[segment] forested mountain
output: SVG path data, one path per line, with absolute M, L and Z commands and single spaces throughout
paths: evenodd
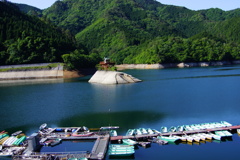
M 240 29 L 239 25 L 240 21 L 240 9 L 229 11 L 225 11 L 215 8 L 204 10 L 195 11 L 182 7 L 161 4 L 155 0 L 58 0 L 50 7 L 41 12 L 28 6 L 18 6 L 23 11 L 31 15 L 21 19 L 27 19 L 26 23 L 33 27 L 14 28 L 14 24 L 21 26 L 20 17 L 27 16 L 15 9 L 11 9 L 12 11 L 3 10 L 0 27 L 7 33 L 1 33 L 2 41 L 4 41 L 2 48 L 5 48 L 4 54 L 1 52 L 0 61 L 3 54 L 4 55 L 10 55 L 9 42 L 11 40 L 15 43 L 19 43 L 17 39 L 24 40 L 27 36 L 45 39 L 54 45 L 55 52 L 51 52 L 49 47 L 43 47 L 49 50 L 44 52 L 46 56 L 55 57 L 50 59 L 43 58 L 40 60 L 49 61 L 64 61 L 71 68 L 86 66 L 90 66 L 97 62 L 100 58 L 107 56 L 117 63 L 158 63 L 208 61 L 227 60 L 240 59 Z M 7 64 L 20 62 L 5 58 L 4 60 Z M 23 53 L 24 57 L 35 57 L 27 54 Z M 31 59 L 21 63 L 35 62 Z M 15 34 L 15 39 L 10 36 Z M 11 38 L 5 38 L 7 34 Z M 25 36 L 31 32 L 32 35 Z M 34 27 L 32 24 L 39 24 Z M 13 19 L 9 23 L 8 19 Z M 31 50 L 39 49 L 36 47 Z M 10 28 L 2 24 L 10 26 Z
M 41 17 L 42 15 L 42 10 L 35 7 L 24 4 L 19 4 L 15 3 L 14 5 L 16 5 L 19 9 L 21 11 L 30 15 L 38 16 Z
M 61 30 L 46 22 L 35 17 L 25 15 L 18 10 L 13 4 L 0 2 L 0 38 L 0 64 L 15 64 L 28 63 L 45 62 L 49 62 L 62 61 L 61 55 L 67 52 L 73 51 L 75 48 L 72 37 L 63 34 Z
M 118 63 L 160 63 L 190 61 L 205 61 L 228 60 L 239 58 L 239 44 L 240 36 L 238 36 L 239 27 L 238 23 L 240 16 L 240 10 L 224 11 L 220 9 L 214 8 L 206 10 L 195 11 L 182 7 L 168 5 L 164 5 L 154 0 L 62 0 L 55 3 L 49 8 L 43 11 L 44 15 L 57 25 L 69 30 L 76 35 L 76 40 L 87 48 L 90 53 L 99 53 L 101 57 L 108 56 Z
M 71 35 L 69 31 L 63 30 L 58 27 L 54 25 L 49 21 L 43 17 L 39 19 L 38 17 L 34 16 L 29 16 L 21 12 L 14 4 L 8 3 L 0 2 L 0 60 L 0 65 L 11 64 L 37 63 L 50 62 L 63 62 L 62 55 L 74 52 L 80 53 L 84 55 L 86 53 L 85 50 L 76 43 L 74 36 Z M 87 60 L 88 56 L 83 57 L 83 61 L 87 61 L 82 64 L 91 64 L 90 60 Z

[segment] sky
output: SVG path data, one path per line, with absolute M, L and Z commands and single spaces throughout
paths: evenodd
M 222 9 L 226 11 L 231 10 L 238 8 L 240 8 L 240 0 L 156 0 L 163 4 L 167 4 L 179 6 L 183 6 L 192 10 L 197 10 L 213 8 L 218 8 Z M 19 3 L 26 4 L 42 9 L 45 9 L 51 6 L 56 0 L 7 0 L 15 3 Z

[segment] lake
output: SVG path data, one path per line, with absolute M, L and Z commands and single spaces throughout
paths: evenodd
M 1 121 L 0 130 L 5 130 L 11 133 L 18 130 L 23 130 L 28 136 L 36 132 L 41 124 L 47 123 L 49 127 L 82 126 L 86 126 L 89 128 L 97 128 L 103 126 L 113 125 L 120 126 L 117 133 L 124 135 L 131 128 L 140 128 L 140 127 L 160 129 L 163 126 L 169 127 L 187 124 L 195 124 L 199 123 L 227 121 L 235 125 L 239 125 L 240 109 L 240 65 L 234 66 L 226 66 L 195 68 L 173 68 L 154 70 L 124 70 L 124 72 L 142 80 L 144 82 L 132 84 L 110 85 L 92 84 L 88 83 L 89 77 L 60 80 L 44 80 L 16 81 L 13 83 L 0 83 L 0 91 Z M 153 144 L 148 148 L 138 148 L 135 153 L 135 160 L 162 159 L 168 160 L 181 158 L 187 160 L 217 159 L 232 159 L 238 157 L 238 153 L 240 145 L 240 137 L 235 133 L 231 139 L 220 142 L 209 142 L 190 145 L 181 143 L 177 145 L 170 144 L 164 145 Z M 71 151 L 71 144 L 65 142 L 66 145 L 58 146 L 57 150 L 66 151 Z M 73 145 L 73 149 L 78 148 L 84 150 L 83 143 L 80 142 Z M 87 150 L 91 149 L 93 143 L 87 142 Z

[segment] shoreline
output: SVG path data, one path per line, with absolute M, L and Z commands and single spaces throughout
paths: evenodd
M 67 71 L 69 70 L 64 70 L 62 66 L 58 66 L 58 67 L 46 70 L 45 69 L 41 70 L 30 70 L 14 71 L 0 72 L 0 83 L 1 81 L 12 80 L 16 80 L 37 79 L 62 79 L 75 78 L 82 77 L 90 75 L 94 75 L 94 74 L 97 70 L 94 68 L 87 68 L 79 70 Z M 197 62 L 177 63 L 156 64 L 125 64 L 115 65 L 116 69 L 120 71 L 120 70 L 133 69 L 154 69 L 175 68 L 181 68 L 200 67 L 219 66 L 240 64 L 240 60 L 235 60 L 233 61 L 226 61 L 206 62 Z M 20 65 L 16 65 L 17 67 L 22 66 Z
M 156 69 L 173 68 L 182 68 L 197 67 L 201 67 L 218 66 L 231 65 L 240 64 L 240 60 L 235 60 L 233 61 L 225 61 L 207 62 L 197 62 L 175 63 L 157 64 L 127 64 L 115 65 L 115 68 L 116 66 L 118 70 L 133 69 Z
M 5 71 L 0 72 L 0 82 L 11 80 L 22 80 L 47 79 L 64 79 L 82 77 L 89 75 L 91 75 L 95 73 L 96 69 L 92 68 L 88 68 L 79 70 L 67 71 L 69 70 L 64 70 L 63 65 L 61 64 L 56 63 L 57 65 L 53 67 L 49 65 L 55 64 L 53 63 L 41 63 L 37 64 L 30 64 L 16 65 L 0 66 L 0 69 L 7 70 Z
M 83 77 L 89 75 L 91 75 L 95 73 L 96 69 L 84 69 L 80 71 L 76 71 L 58 70 L 33 70 L 19 71 L 1 72 L 0 73 L 0 83 L 1 81 L 12 80 L 24 80 L 43 79 L 63 79 L 74 78 Z

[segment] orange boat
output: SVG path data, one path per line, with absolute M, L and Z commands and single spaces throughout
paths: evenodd
M 83 133 L 77 134 L 79 133 L 73 133 L 72 136 L 77 137 L 86 137 L 90 136 L 94 134 L 93 132 L 86 132 L 88 133 Z

